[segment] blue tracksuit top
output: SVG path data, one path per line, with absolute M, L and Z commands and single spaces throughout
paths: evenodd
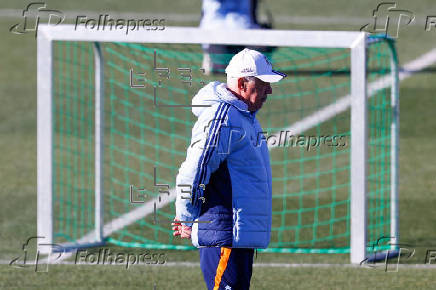
M 249 112 L 246 104 L 240 100 L 229 91 L 224 83 L 211 82 L 200 90 L 192 101 L 192 105 L 200 105 L 204 107 L 193 107 L 192 111 L 198 119 L 193 128 L 191 142 L 187 150 L 186 159 L 181 165 L 176 180 L 176 217 L 183 221 L 199 221 L 203 223 L 182 223 L 192 227 L 191 241 L 194 246 L 203 247 L 267 248 L 270 238 L 272 216 L 272 191 L 271 172 L 268 147 L 260 125 L 255 116 L 256 112 Z

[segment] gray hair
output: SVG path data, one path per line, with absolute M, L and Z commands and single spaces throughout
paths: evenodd
M 253 82 L 257 79 L 256 78 L 255 76 L 245 76 L 247 77 L 242 77 L 246 80 L 245 81 L 249 82 Z
M 238 78 L 242 78 L 240 77 L 227 76 L 227 84 L 231 86 L 236 85 L 236 83 L 238 79 Z M 255 76 L 247 76 L 245 77 L 241 77 L 247 82 L 254 82 L 256 78 Z

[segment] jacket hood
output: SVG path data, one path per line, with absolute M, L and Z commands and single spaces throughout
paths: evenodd
M 211 82 L 198 91 L 198 93 L 193 97 L 192 102 L 192 111 L 194 115 L 198 117 L 207 107 L 215 104 L 218 102 L 224 102 L 228 103 L 232 105 L 242 112 L 249 113 L 247 104 L 239 99 L 228 90 L 225 83 L 221 83 L 216 81 L 217 82 Z

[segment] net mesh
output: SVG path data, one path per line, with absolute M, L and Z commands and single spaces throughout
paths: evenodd
M 196 92 L 211 80 L 225 82 L 225 75 L 218 71 L 208 75 L 203 69 L 203 52 L 200 45 L 100 43 L 104 57 L 104 219 L 108 241 L 119 246 L 180 249 L 194 249 L 189 241 L 173 238 L 170 224 L 175 215 L 174 200 L 164 201 L 165 190 L 174 188 L 179 165 L 184 161 L 195 118 L 188 106 Z M 271 242 L 267 251 L 322 253 L 349 253 L 350 238 L 350 110 L 341 111 L 328 120 L 300 130 L 294 124 L 305 124 L 327 106 L 339 102 L 350 93 L 350 53 L 349 49 L 280 47 L 265 53 L 277 69 L 288 74 L 287 78 L 276 84 L 272 84 L 273 93 L 257 116 L 264 129 L 270 149 L 273 183 L 273 206 Z M 95 139 L 94 60 L 93 43 L 56 41 L 54 45 L 53 130 L 53 177 L 54 241 L 60 243 L 77 241 L 94 230 L 94 149 Z M 391 146 L 391 87 L 387 87 L 371 93 L 368 103 L 369 138 L 368 213 L 368 238 L 370 243 L 390 234 Z M 392 43 L 386 39 L 379 39 L 368 46 L 368 85 L 391 75 Z M 121 229 L 111 228 L 114 221 L 127 221 Z M 232 55 L 222 55 L 215 58 L 225 63 Z M 288 141 L 278 146 L 279 139 Z

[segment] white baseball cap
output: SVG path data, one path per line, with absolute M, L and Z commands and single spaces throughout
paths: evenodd
M 257 51 L 246 48 L 233 56 L 225 70 L 226 74 L 231 77 L 239 77 L 254 76 L 265 82 L 271 83 L 280 81 L 282 78 L 286 77 L 286 74 L 273 70 L 271 64 L 266 57 L 266 56 Z

